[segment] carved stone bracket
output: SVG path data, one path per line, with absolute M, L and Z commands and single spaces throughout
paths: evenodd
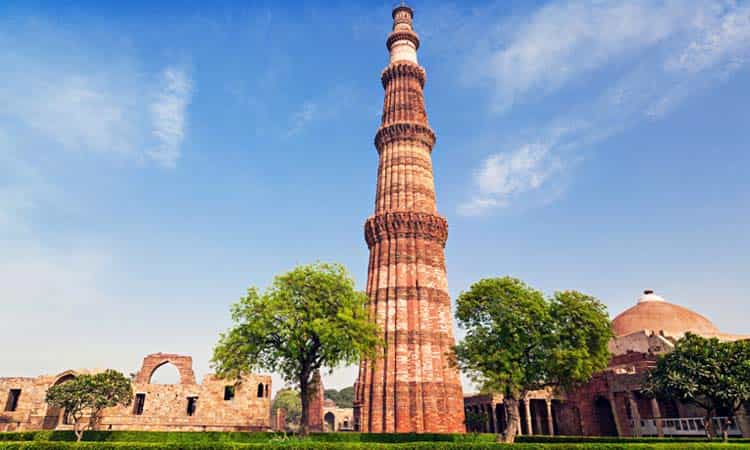
M 400 122 L 388 125 L 380 128 L 376 134 L 375 139 L 375 145 L 379 153 L 384 145 L 395 140 L 413 140 L 427 145 L 431 150 L 435 143 L 436 138 L 435 134 L 430 127 L 422 124 L 410 122 Z
M 394 42 L 401 40 L 408 40 L 415 44 L 417 51 L 420 45 L 420 41 L 418 36 L 415 32 L 411 31 L 395 31 L 390 33 L 387 39 L 386 44 L 389 51 Z
M 365 239 L 369 249 L 376 243 L 387 239 L 398 238 L 415 238 L 435 241 L 444 247 L 448 236 L 448 224 L 446 219 L 441 216 L 434 214 L 411 212 L 387 212 L 369 218 L 365 224 Z
M 426 81 L 426 72 L 420 65 L 407 61 L 398 61 L 387 66 L 381 74 L 381 81 L 384 88 L 386 87 L 389 81 L 398 76 L 408 76 L 416 78 L 423 88 Z

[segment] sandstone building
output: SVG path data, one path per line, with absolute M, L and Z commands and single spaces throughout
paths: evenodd
M 716 337 L 722 340 L 750 339 L 750 336 L 723 334 L 705 317 L 684 307 L 667 302 L 647 289 L 635 305 L 614 318 L 612 324 L 615 336 L 608 345 L 612 355 L 608 368 L 594 376 L 590 382 L 571 392 L 561 394 L 550 389 L 531 392 L 519 405 L 521 434 L 615 436 L 700 436 L 704 434 L 702 420 L 704 412 L 694 405 L 649 398 L 642 394 L 641 389 L 649 370 L 655 367 L 658 357 L 674 348 L 675 342 L 687 332 L 707 337 Z M 486 420 L 470 427 L 469 431 L 503 432 L 507 422 L 502 395 L 467 395 L 464 404 L 466 413 L 480 413 Z M 730 435 L 750 437 L 750 405 L 746 405 L 737 414 L 729 430 Z M 726 415 L 726 411 L 719 411 L 718 417 Z
M 381 74 L 385 95 L 381 125 L 374 138 L 379 160 L 374 214 L 365 222 L 365 237 L 370 253 L 367 287 L 371 316 L 383 329 L 386 346 L 384 354 L 374 360 L 361 362 L 355 390 L 354 406 L 355 428 L 364 432 L 462 432 L 464 428 L 463 396 L 458 370 L 449 365 L 447 355 L 454 343 L 451 303 L 447 287 L 444 248 L 447 238 L 447 220 L 437 213 L 431 156 L 436 136 L 428 124 L 423 95 L 426 72 L 417 62 L 417 50 L 421 42 L 412 27 L 413 10 L 403 5 L 392 10 L 393 28 L 386 41 L 391 61 Z
M 105 430 L 213 431 L 262 431 L 270 428 L 270 407 L 271 377 L 266 375 L 246 375 L 237 386 L 231 381 L 219 379 L 212 375 L 207 375 L 201 384 L 197 384 L 192 367 L 192 357 L 182 355 L 158 353 L 145 356 L 141 369 L 134 375 L 133 384 L 134 399 L 129 406 L 105 409 L 99 429 Z M 98 370 L 69 370 L 53 376 L 0 378 L 0 401 L 6 401 L 0 407 L 0 431 L 72 429 L 64 411 L 45 403 L 46 391 L 52 386 L 70 381 L 80 374 L 98 372 Z M 154 372 L 165 364 L 173 364 L 179 372 L 180 380 L 178 384 L 152 384 L 151 379 Z

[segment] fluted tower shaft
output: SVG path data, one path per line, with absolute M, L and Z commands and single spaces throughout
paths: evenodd
M 391 61 L 381 75 L 385 96 L 381 126 L 375 135 L 375 145 L 379 154 L 379 162 L 374 213 L 365 223 L 365 238 L 370 251 L 367 290 L 370 300 L 370 314 L 383 330 L 386 347 L 381 358 L 361 362 L 355 392 L 355 422 L 363 432 L 464 432 L 463 396 L 458 371 L 449 365 L 448 354 L 454 343 L 450 297 L 447 288 L 444 248 L 447 238 L 447 221 L 437 213 L 431 156 L 436 137 L 428 123 L 423 94 L 426 73 L 416 60 L 420 41 L 412 26 L 413 11 L 409 7 L 399 6 L 393 10 L 393 30 L 386 39 Z

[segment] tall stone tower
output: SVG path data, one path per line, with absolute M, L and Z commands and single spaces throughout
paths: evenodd
M 365 222 L 365 238 L 370 251 L 367 290 L 370 300 L 370 313 L 384 332 L 386 348 L 381 358 L 361 362 L 355 393 L 355 421 L 362 432 L 464 432 L 463 396 L 458 371 L 449 365 L 447 354 L 454 343 L 451 302 L 447 288 L 444 248 L 447 238 L 447 220 L 437 213 L 431 159 L 435 136 L 427 121 L 423 93 L 426 74 L 416 59 L 420 41 L 412 27 L 413 9 L 402 5 L 393 10 L 393 29 L 386 41 L 390 54 L 390 62 L 381 75 L 385 96 L 381 126 L 375 135 L 375 145 L 379 154 L 378 179 L 374 214 Z

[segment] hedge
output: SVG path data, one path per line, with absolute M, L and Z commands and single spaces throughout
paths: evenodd
M 199 443 L 203 444 L 218 443 L 263 443 L 271 441 L 298 440 L 281 433 L 251 432 L 170 432 L 148 431 L 86 431 L 82 440 L 102 442 L 179 443 Z M 313 433 L 304 442 L 337 443 L 383 443 L 387 444 L 419 442 L 495 443 L 496 436 L 492 434 L 413 434 L 401 433 L 397 434 L 357 433 Z M 601 444 L 612 443 L 616 444 L 631 443 L 685 443 L 689 442 L 706 443 L 705 438 L 627 438 L 605 437 L 557 436 L 518 436 L 517 443 L 582 443 Z M 55 442 L 76 440 L 72 431 L 29 431 L 20 432 L 0 433 L 0 441 L 51 441 Z M 733 439 L 729 442 L 750 444 L 750 439 Z
M 289 442 L 272 442 L 247 444 L 237 443 L 183 443 L 173 442 L 151 443 L 127 442 L 88 442 L 78 443 L 62 441 L 52 442 L 37 441 L 11 442 L 0 442 L 0 450 L 26 450 L 31 449 L 54 450 L 133 450 L 142 449 L 165 450 L 250 450 L 272 448 L 280 448 L 286 450 L 354 450 L 371 449 L 394 450 L 494 450 L 503 449 L 507 450 L 515 448 L 524 450 L 625 450 L 646 449 L 669 450 L 710 450 L 737 447 L 733 444 L 707 443 L 593 443 L 521 443 L 513 445 L 473 442 L 418 442 L 395 444 L 369 443 L 299 441 Z

